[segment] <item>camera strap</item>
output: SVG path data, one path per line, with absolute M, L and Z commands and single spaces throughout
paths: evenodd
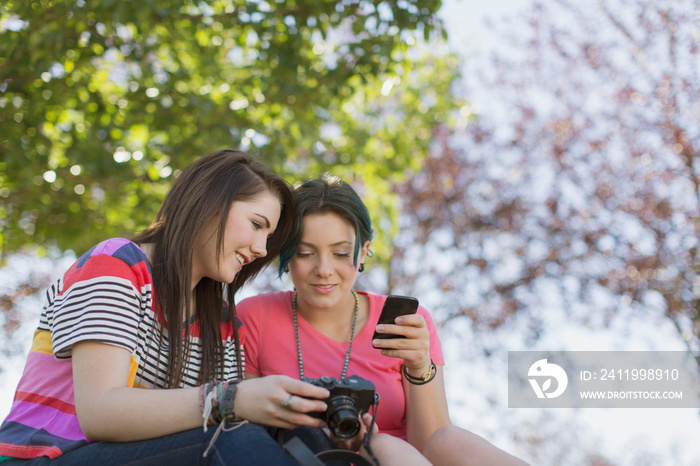
M 343 461 L 351 463 L 355 466 L 376 466 L 370 462 L 359 454 L 348 450 L 335 449 L 322 452 L 315 456 L 320 459 L 325 464 L 331 461 Z
M 363 439 L 363 445 L 367 453 L 375 464 L 377 466 L 381 466 L 370 446 L 370 442 L 374 427 L 376 423 L 376 419 L 379 401 L 380 397 L 378 393 L 375 393 L 373 407 L 372 422 Z
M 303 466 L 323 466 L 332 462 L 342 462 L 351 463 L 355 466 L 379 466 L 378 462 L 374 456 L 368 448 L 369 442 L 369 436 L 366 434 L 363 442 L 374 462 L 374 464 L 363 457 L 358 453 L 347 450 L 339 449 L 335 449 L 323 451 L 316 454 L 298 437 L 293 437 L 284 443 L 283 447 L 285 451 Z
M 337 461 L 351 463 L 356 466 L 376 466 L 357 453 L 347 450 L 338 449 L 328 450 L 315 454 L 312 451 L 304 442 L 297 437 L 293 437 L 284 444 L 284 449 L 303 466 L 323 466 L 328 463 Z
M 323 466 L 324 464 L 302 440 L 297 437 L 293 437 L 283 444 L 284 450 L 302 465 L 305 466 Z

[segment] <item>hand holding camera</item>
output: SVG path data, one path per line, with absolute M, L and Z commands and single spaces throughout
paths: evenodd
M 318 379 L 304 378 L 302 380 L 311 384 L 325 388 L 331 393 L 325 401 L 328 407 L 325 412 L 308 412 L 309 416 L 324 420 L 335 437 L 342 441 L 353 439 L 359 433 L 362 426 L 360 416 L 368 412 L 370 407 L 378 403 L 379 397 L 372 382 L 355 375 L 342 379 L 337 379 L 327 376 L 323 376 Z

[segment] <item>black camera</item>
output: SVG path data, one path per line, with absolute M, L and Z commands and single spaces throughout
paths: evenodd
M 349 440 L 356 436 L 361 427 L 359 416 L 367 412 L 372 405 L 378 403 L 379 397 L 372 382 L 355 375 L 340 380 L 327 376 L 323 376 L 318 379 L 314 379 L 303 377 L 303 381 L 325 388 L 330 391 L 330 396 L 325 401 L 328 407 L 325 413 L 317 412 L 309 412 L 310 416 L 325 420 L 335 437 L 341 440 Z

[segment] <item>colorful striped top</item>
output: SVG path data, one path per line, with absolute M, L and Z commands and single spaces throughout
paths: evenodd
M 131 367 L 125 386 L 141 388 L 164 387 L 168 343 L 167 333 L 160 324 L 160 311 L 154 299 L 151 269 L 144 251 L 136 244 L 125 239 L 110 239 L 99 244 L 79 258 L 61 278 L 47 290 L 46 300 L 21 379 L 16 390 L 11 410 L 0 427 L 0 460 L 10 458 L 58 457 L 65 452 L 90 442 L 81 430 L 75 410 L 71 358 L 72 346 L 82 341 L 97 341 L 125 348 L 131 352 Z M 196 386 L 202 354 L 199 336 L 199 326 L 196 320 L 190 327 L 190 350 L 185 363 L 185 373 L 182 386 Z M 232 323 L 226 316 L 221 326 L 224 349 L 224 377 L 228 380 L 243 377 L 238 372 Z M 245 332 L 239 330 L 241 341 Z

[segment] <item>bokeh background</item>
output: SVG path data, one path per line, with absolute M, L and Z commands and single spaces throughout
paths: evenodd
M 373 256 L 359 286 L 375 292 L 416 295 L 437 319 L 446 354 L 446 379 L 453 421 L 537 465 L 691 465 L 700 463 L 698 409 L 508 409 L 507 404 L 507 352 L 517 350 L 684 350 L 697 381 L 700 371 L 698 230 L 700 226 L 700 101 L 700 2 L 695 0 L 503 0 L 295 1 L 113 1 L 11 0 L 0 6 L 0 353 L 0 415 L 7 413 L 42 303 L 43 289 L 86 249 L 106 237 L 128 235 L 149 223 L 174 176 L 195 158 L 225 146 L 249 151 L 294 182 L 328 171 L 351 182 L 366 199 L 376 227 Z M 268 272 L 241 295 L 291 286 Z

